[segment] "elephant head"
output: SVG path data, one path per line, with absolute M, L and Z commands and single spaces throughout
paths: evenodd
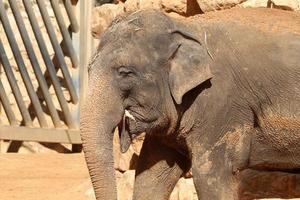
M 189 29 L 185 28 L 162 13 L 154 10 L 135 12 L 114 21 L 103 35 L 96 54 L 92 60 L 89 69 L 89 89 L 87 98 L 82 109 L 81 126 L 84 152 L 96 195 L 97 199 L 117 199 L 115 178 L 114 174 L 112 142 L 114 129 L 119 126 L 122 151 L 126 151 L 132 138 L 141 133 L 163 135 L 172 134 L 176 129 L 180 117 L 178 109 L 182 103 L 183 96 L 198 85 L 211 78 L 210 66 L 212 61 L 203 43 L 195 36 L 189 33 Z

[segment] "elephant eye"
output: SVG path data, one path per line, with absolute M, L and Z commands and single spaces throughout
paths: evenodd
M 126 77 L 134 74 L 133 70 L 127 67 L 126 67 L 123 66 L 119 68 L 118 71 L 119 76 L 124 77 Z

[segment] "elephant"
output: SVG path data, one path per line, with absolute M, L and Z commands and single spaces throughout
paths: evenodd
M 187 172 L 191 170 L 198 197 L 202 200 L 223 200 L 280 197 L 288 198 L 300 196 L 300 31 L 268 29 L 266 23 L 277 23 L 265 21 L 255 27 L 252 23 L 258 10 L 244 9 L 233 21 L 226 17 L 210 19 L 196 17 L 187 19 L 173 18 L 158 10 L 141 10 L 120 16 L 115 20 L 103 34 L 97 50 L 88 67 L 88 77 L 89 85 L 86 98 L 81 111 L 81 128 L 84 153 L 97 200 L 117 200 L 117 194 L 113 154 L 113 132 L 118 127 L 122 153 L 126 152 L 132 140 L 145 131 L 145 139 L 137 163 L 133 196 L 133 200 L 163 200 L 168 199 L 177 181 Z M 300 27 L 300 19 L 294 16 L 293 27 Z M 250 17 L 249 23 L 243 22 L 243 13 L 248 13 Z M 267 14 L 271 12 L 262 10 Z

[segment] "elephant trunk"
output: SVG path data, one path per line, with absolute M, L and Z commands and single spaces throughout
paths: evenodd
M 101 72 L 95 73 L 94 77 L 90 77 L 88 94 L 81 112 L 81 130 L 83 146 L 86 162 L 87 164 L 97 200 L 117 200 L 117 195 L 113 154 L 113 133 L 115 128 L 122 119 L 124 112 L 120 96 L 117 91 L 113 86 L 112 82 L 108 76 Z

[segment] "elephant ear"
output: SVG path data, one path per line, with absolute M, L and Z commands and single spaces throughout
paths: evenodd
M 189 91 L 196 87 L 207 80 L 213 77 L 210 67 L 211 67 L 212 59 L 206 47 L 202 45 L 200 41 L 196 39 L 191 34 L 181 31 L 177 30 L 172 32 L 174 36 L 174 43 L 170 46 L 171 55 L 169 59 L 170 63 L 169 80 L 169 84 L 172 95 L 177 104 L 181 104 L 183 96 Z

